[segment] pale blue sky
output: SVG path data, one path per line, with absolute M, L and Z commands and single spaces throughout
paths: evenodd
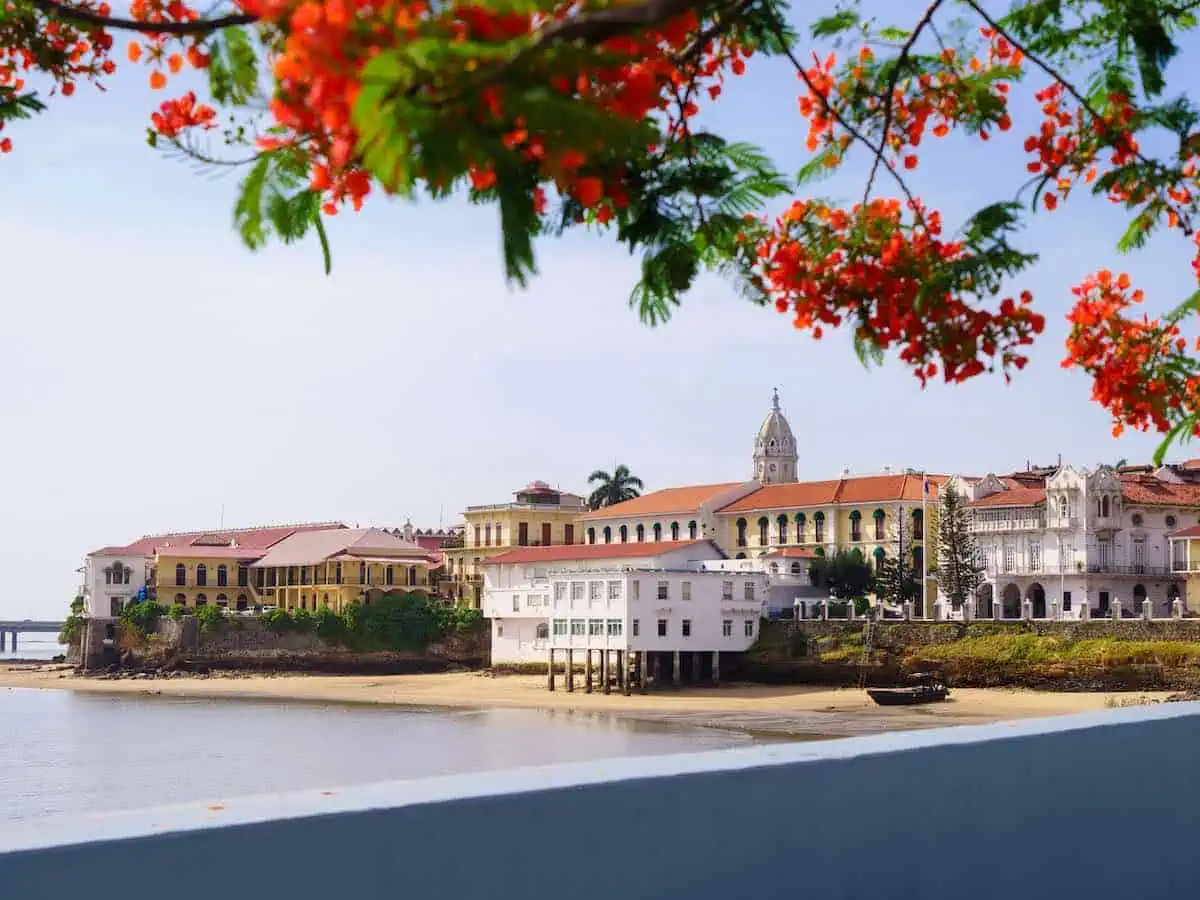
M 1111 248 L 1124 225 L 1120 211 L 1081 195 L 1053 216 L 1038 215 L 1020 243 L 1043 251 L 1043 261 L 1013 288 L 1030 288 L 1049 322 L 1026 370 L 1008 387 L 999 376 L 924 390 L 897 362 L 868 372 L 857 363 L 845 333 L 814 342 L 792 330 L 789 317 L 748 305 L 718 280 L 705 280 L 669 325 L 648 330 L 625 305 L 636 264 L 608 237 L 582 234 L 541 247 L 542 276 L 524 293 L 506 289 L 499 257 L 496 212 L 458 202 L 407 206 L 372 197 L 364 212 L 331 222 L 335 272 L 326 279 L 313 244 L 249 254 L 229 227 L 235 179 L 209 180 L 145 147 L 144 127 L 162 96 L 145 88 L 146 70 L 125 65 L 104 95 L 86 87 L 34 122 L 9 126 L 16 150 L 0 160 L 0 247 L 4 248 L 5 327 L 0 330 L 0 458 L 6 514 L 0 521 L 0 567 L 16 576 L 0 601 L 0 616 L 58 615 L 72 597 L 85 551 L 153 531 L 216 527 L 223 507 L 226 526 L 323 519 L 369 524 L 451 525 L 467 504 L 501 501 L 535 477 L 581 492 L 590 470 L 627 462 L 650 488 L 749 477 L 752 439 L 776 385 L 797 435 L 803 479 L 908 466 L 979 474 L 1062 458 L 1080 464 L 1149 457 L 1157 438 L 1135 434 L 1116 442 L 1084 376 L 1059 370 L 1071 284 L 1103 265 L 1125 268 L 1146 290 L 1155 309 L 1192 290 L 1187 248 L 1178 237 L 1161 239 L 1133 258 L 1115 261 Z M 955 139 L 927 146 L 912 184 L 954 226 L 976 207 L 1007 194 L 1024 179 L 1022 140 L 1036 121 L 1031 103 L 1021 103 L 1013 131 L 987 144 Z M 802 162 L 805 124 L 794 111 L 798 83 L 786 63 L 753 59 L 747 76 L 730 84 L 710 121 L 731 136 L 763 144 L 790 170 Z M 859 196 L 862 168 L 857 165 L 819 188 L 839 200 Z

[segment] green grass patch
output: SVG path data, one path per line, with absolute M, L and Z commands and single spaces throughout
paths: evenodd
M 976 662 L 995 664 L 1060 664 L 1105 667 L 1153 664 L 1168 666 L 1197 665 L 1200 661 L 1200 642 L 1168 641 L 1133 641 L 1108 638 L 1093 638 L 1071 641 L 1061 637 L 1031 634 L 993 633 L 970 636 L 956 642 L 908 648 L 911 655 L 930 660 Z

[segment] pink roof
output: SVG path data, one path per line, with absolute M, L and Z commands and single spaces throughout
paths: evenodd
M 310 565 L 333 559 L 360 561 L 402 559 L 415 563 L 428 562 L 430 554 L 418 545 L 404 540 L 382 529 L 366 528 L 362 529 L 324 529 L 291 535 L 274 546 L 254 565 L 262 567 Z
M 481 564 L 492 565 L 534 562 L 552 562 L 591 559 L 637 559 L 654 557 L 681 549 L 708 545 L 714 557 L 723 558 L 723 554 L 708 540 L 690 541 L 669 541 L 615 544 L 589 544 L 555 545 L 517 548 L 483 560 Z
M 259 558 L 267 552 L 267 548 L 259 548 L 193 545 L 163 547 L 157 551 L 157 556 L 161 558 L 225 558 L 241 560 L 251 560 Z
M 171 533 L 145 536 L 127 545 L 113 545 L 94 551 L 87 555 L 132 555 L 149 556 L 166 548 L 186 547 L 201 539 L 210 540 L 214 538 L 236 541 L 241 549 L 265 550 L 293 533 L 318 530 L 343 529 L 348 527 L 339 522 L 324 522 L 287 525 L 274 525 L 248 528 Z M 205 553 L 217 548 L 208 546 L 202 548 Z

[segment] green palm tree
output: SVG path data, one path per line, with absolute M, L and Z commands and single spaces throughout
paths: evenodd
M 588 478 L 588 485 L 598 484 L 588 497 L 589 509 L 595 510 L 639 497 L 644 487 L 642 480 L 632 475 L 628 467 L 622 464 L 616 466 L 612 474 L 599 470 L 594 471 Z

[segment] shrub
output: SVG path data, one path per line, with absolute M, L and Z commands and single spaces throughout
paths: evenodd
M 179 620 L 186 614 L 186 607 L 182 604 L 176 603 L 169 605 L 167 615 L 173 620 Z
M 338 616 L 328 605 L 324 605 L 313 615 L 316 634 L 323 640 L 336 643 L 343 643 L 346 637 L 347 629 L 347 622 L 342 616 Z
M 144 637 L 149 635 L 153 631 L 156 622 L 166 611 L 162 605 L 150 600 L 146 600 L 129 604 L 123 609 L 120 617 L 124 626 Z
M 194 614 L 199 624 L 200 630 L 206 633 L 219 630 L 223 623 L 225 615 L 224 611 L 221 607 L 205 605 L 197 608 Z
M 84 601 L 82 596 L 77 596 L 71 601 L 69 614 L 65 620 L 58 636 L 59 643 L 69 645 L 78 643 L 81 636 L 84 619 L 83 615 Z

